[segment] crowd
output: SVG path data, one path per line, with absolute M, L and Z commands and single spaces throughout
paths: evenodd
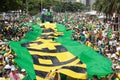
M 67 23 L 65 23 L 65 20 L 61 18 L 61 20 L 57 22 L 67 25 L 66 26 L 66 30 L 72 30 L 72 35 L 71 39 L 75 40 L 79 42 L 81 43 L 79 44 L 84 44 L 89 47 L 92 47 L 97 53 L 102 55 L 106 57 L 112 61 L 112 68 L 114 72 L 112 75 L 108 75 L 110 76 L 103 79 L 105 80 L 109 79 L 110 80 L 120 80 L 120 28 L 118 31 L 114 31 L 114 25 L 110 24 L 113 22 L 111 21 L 104 22 L 103 20 L 99 20 L 98 18 L 92 18 L 92 19 L 89 17 L 84 16 L 77 13 L 74 14 L 70 14 L 70 16 Z M 92 79 L 94 80 L 98 80 L 96 75 L 92 76 L 96 79 Z M 62 17 L 61 15 L 60 17 Z
M 108 76 L 106 76 L 103 78 L 100 79 L 103 80 L 108 80 L 106 79 L 113 80 L 119 80 L 120 78 L 120 32 L 119 30 L 117 31 L 112 30 L 113 24 L 112 26 L 110 21 L 109 20 L 106 24 L 102 21 L 95 18 L 96 19 L 88 19 L 90 18 L 85 16 L 77 13 L 73 14 L 72 12 L 68 18 L 69 19 L 67 23 L 65 22 L 64 13 L 62 14 L 57 14 L 56 17 L 55 21 L 66 25 L 66 30 L 67 30 L 71 29 L 73 33 L 71 39 L 78 41 L 80 44 L 84 44 L 89 47 L 92 47 L 95 51 L 104 56 L 110 59 L 112 62 L 113 63 L 112 68 L 114 72 L 114 73 Z M 31 21 L 32 17 L 29 17 L 25 18 L 21 18 L 20 20 L 12 21 L 0 21 L 0 80 L 20 80 L 24 78 L 27 74 L 26 70 L 25 69 L 21 69 L 14 61 L 14 58 L 17 57 L 17 56 L 7 43 L 7 42 L 11 40 L 14 41 L 18 41 L 24 38 L 25 34 L 29 31 L 31 30 L 31 24 L 29 24 L 33 21 Z M 93 80 L 98 80 L 98 78 L 95 74 L 93 77 Z
M 14 61 L 14 58 L 18 57 L 17 56 L 14 51 L 10 48 L 9 43 L 9 41 L 19 41 L 23 38 L 24 38 L 26 33 L 31 30 L 31 17 L 25 17 L 23 18 L 24 17 L 20 18 L 20 20 L 11 21 L 9 20 L 1 20 L 0 23 L 0 80 L 21 80 L 26 76 L 28 75 L 25 69 L 21 69 Z
M 28 23 L 27 20 L 21 21 L 23 22 L 19 21 L 6 21 L 4 20 L 0 22 L 0 39 L 2 40 L 6 39 L 9 40 L 18 41 L 22 38 L 23 38 L 26 33 L 31 29 L 31 23 Z

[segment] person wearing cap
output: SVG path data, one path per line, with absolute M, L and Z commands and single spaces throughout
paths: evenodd
M 9 54 L 9 55 L 5 57 L 6 63 L 10 63 L 8 62 L 10 61 L 14 62 L 14 58 L 13 60 L 14 56 L 11 54 Z
M 8 65 L 7 64 L 4 68 L 4 69 L 8 75 L 9 73 L 10 75 L 11 69 L 12 68 Z
M 10 74 L 9 75 L 11 80 L 20 80 L 20 77 L 17 73 L 15 68 L 12 68 Z
M 21 69 L 20 79 L 22 80 L 27 74 L 25 69 Z

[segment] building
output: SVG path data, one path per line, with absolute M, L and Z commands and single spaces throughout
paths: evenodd
M 88 6 L 93 5 L 94 4 L 96 0 L 64 0 L 62 1 L 69 2 L 80 2 L 85 5 Z
M 86 6 L 88 6 L 92 12 L 92 8 L 93 4 L 97 1 L 95 0 L 86 0 Z
M 66 2 L 79 2 L 85 5 L 86 5 L 86 0 L 63 0 Z
M 64 0 L 62 1 L 69 2 L 80 2 L 80 0 Z
M 94 4 L 96 0 L 86 0 L 86 6 L 90 6 Z
M 86 0 L 86 6 L 90 6 L 90 0 Z
M 68 2 L 80 2 L 85 5 L 88 6 L 90 6 L 94 4 L 96 0 L 63 0 L 61 1 Z
M 93 5 L 96 1 L 97 0 L 90 0 L 90 4 Z

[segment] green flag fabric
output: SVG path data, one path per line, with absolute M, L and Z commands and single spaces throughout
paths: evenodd
M 25 38 L 23 39 L 19 42 L 15 42 L 11 41 L 10 44 L 11 48 L 16 52 L 18 57 L 16 59 L 15 57 L 15 62 L 22 68 L 26 69 L 27 72 L 30 77 L 26 77 L 23 79 L 29 79 L 33 80 L 35 79 L 40 80 L 44 80 L 48 79 L 49 80 L 51 76 L 45 76 L 52 70 L 56 70 L 60 73 L 70 76 L 74 78 L 82 79 L 86 79 L 87 78 L 86 69 L 86 65 L 83 63 L 81 63 L 80 59 L 79 59 L 75 56 L 70 53 L 66 48 L 59 43 L 52 41 L 52 37 L 60 35 L 60 33 L 56 32 L 56 28 L 55 24 L 47 23 L 45 23 L 45 29 L 43 29 L 42 34 L 41 33 L 41 30 L 37 27 L 41 27 L 36 25 L 34 27 L 33 25 L 33 30 L 26 34 Z M 53 76 L 53 72 L 49 74 L 52 74 Z M 42 35 L 40 37 L 40 33 Z
M 32 25 L 32 30 L 26 34 L 25 38 L 18 42 L 11 41 L 10 43 L 10 47 L 14 50 L 17 55 L 17 58 L 15 58 L 15 62 L 22 68 L 26 69 L 26 70 L 28 73 L 28 77 L 25 77 L 24 80 L 35 80 L 33 79 L 42 80 L 47 80 L 45 79 L 44 79 L 48 73 L 52 70 L 56 70 L 60 73 L 67 75 L 74 78 L 81 79 L 86 79 L 86 68 L 85 63 L 87 66 L 87 73 L 89 78 L 93 76 L 92 75 L 104 76 L 109 74 L 112 73 L 111 67 L 112 65 L 111 61 L 97 53 L 91 48 L 72 40 L 71 38 L 72 32 L 72 30 L 66 31 L 66 29 L 64 25 L 60 24 L 44 23 L 46 24 L 42 27 L 46 27 L 42 30 L 39 25 Z M 61 34 L 61 33 L 63 33 L 62 37 Z M 49 78 L 49 77 L 50 76 L 46 77 Z
M 103 76 L 107 75 L 113 72 L 111 66 L 112 68 L 112 62 L 108 59 L 104 57 L 96 52 L 91 48 L 84 45 L 85 44 L 81 44 L 78 42 L 74 41 L 71 39 L 72 31 L 70 30 L 71 31 L 66 31 L 65 26 L 60 24 L 57 24 L 57 30 L 64 33 L 64 36 L 57 38 L 56 41 L 59 42 L 64 46 L 73 54 L 78 57 L 79 57 L 80 60 L 87 65 L 87 69 L 88 77 L 90 78 L 94 75 L 96 75 L 100 77 Z
M 29 80 L 32 79 L 30 80 L 34 80 L 36 77 L 34 70 L 32 58 L 27 49 L 21 46 L 22 43 L 29 42 L 36 39 L 39 35 L 40 36 L 42 30 L 41 29 L 39 25 L 34 25 L 36 24 L 32 25 L 32 31 L 28 32 L 25 37 L 25 38 L 20 41 L 21 42 L 17 42 L 11 41 L 10 43 L 10 47 L 14 50 L 17 55 L 17 58 L 15 58 L 15 61 L 18 65 L 19 66 L 22 68 L 24 68 L 27 72 L 29 76 L 30 74 Z M 24 80 L 26 79 L 27 80 L 26 77 Z

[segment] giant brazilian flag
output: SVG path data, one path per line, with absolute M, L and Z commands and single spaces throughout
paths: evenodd
M 111 61 L 97 53 L 91 48 L 88 47 L 82 44 L 82 45 L 75 41 L 71 40 L 71 37 L 72 31 L 66 31 L 65 26 L 61 24 L 49 23 L 43 23 L 45 24 L 41 24 L 41 28 L 39 25 L 32 25 L 32 30 L 26 34 L 25 38 L 18 42 L 11 41 L 10 43 L 10 47 L 14 50 L 17 55 L 17 58 L 15 58 L 15 62 L 22 68 L 26 69 L 29 75 L 29 80 L 35 80 L 33 79 L 40 80 L 48 80 L 50 79 L 46 79 L 46 75 L 52 70 L 52 71 L 54 70 L 62 74 L 64 74 L 73 78 L 80 79 L 84 80 L 87 79 L 87 74 L 89 78 L 93 75 L 104 76 L 109 74 L 112 73 L 111 66 L 112 65 Z

